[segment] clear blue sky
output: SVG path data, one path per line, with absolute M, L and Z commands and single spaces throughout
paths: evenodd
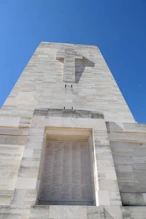
M 146 0 L 0 0 L 0 106 L 3 104 L 17 80 L 39 43 L 42 41 L 63 42 L 81 44 L 86 44 L 97 45 L 100 49 L 122 92 L 137 122 L 146 123 Z

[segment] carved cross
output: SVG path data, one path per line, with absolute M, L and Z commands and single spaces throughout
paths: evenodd
M 59 51 L 57 54 L 56 59 L 59 60 L 64 60 L 64 70 L 63 81 L 66 82 L 71 82 L 69 83 L 75 82 L 75 60 L 81 60 L 83 59 L 82 55 L 77 54 L 73 49 L 68 48 L 63 51 Z

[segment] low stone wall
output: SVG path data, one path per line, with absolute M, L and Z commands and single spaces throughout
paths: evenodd
M 31 209 L 23 208 L 18 208 L 1 206 L 0 209 L 0 218 L 3 219 L 65 219 L 63 218 L 71 219 L 75 219 L 73 218 L 80 219 L 145 219 L 146 217 L 146 208 L 144 207 L 118 207 L 102 206 L 98 207 L 88 206 L 36 206 L 38 205 L 31 207 Z
M 123 205 L 130 206 L 141 206 L 146 205 L 146 148 L 146 125 L 140 124 L 134 123 L 136 124 L 128 123 L 115 123 L 111 122 L 107 123 L 107 127 L 109 136 L 110 144 L 113 156 L 117 177 Z

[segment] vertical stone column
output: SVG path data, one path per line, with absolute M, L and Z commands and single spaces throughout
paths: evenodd
M 41 153 L 43 145 L 44 131 L 44 123 L 41 127 L 41 124 L 37 125 L 40 127 L 34 127 L 32 123 L 28 133 L 27 140 L 22 158 L 15 188 L 13 196 L 11 203 L 12 206 L 23 207 L 23 208 L 31 206 L 35 204 L 36 202 L 37 191 L 38 183 L 39 169 L 41 158 Z M 40 122 L 42 118 L 39 117 Z
M 123 218 L 122 211 L 122 205 L 120 193 L 117 179 L 115 167 L 109 140 L 105 122 L 104 120 L 101 120 L 102 125 L 102 129 L 98 128 L 93 129 L 93 138 L 95 146 L 95 155 L 96 159 L 97 171 L 98 187 L 99 191 L 97 193 L 98 198 L 99 206 L 104 206 L 104 210 L 105 218 L 121 219 Z
M 121 208 L 122 204 L 120 194 L 117 178 L 113 159 L 112 152 L 110 147 L 110 143 L 108 139 L 108 135 L 105 122 L 106 121 L 102 120 L 101 123 L 104 123 L 104 127 L 103 124 L 102 125 L 102 129 L 98 128 L 97 130 L 96 127 L 93 131 L 93 135 L 95 147 L 95 153 L 97 168 L 98 188 L 99 189 L 98 194 L 98 201 L 99 206 L 104 206 L 105 217 L 108 218 L 118 219 L 122 219 L 123 218 Z
M 94 136 L 95 148 L 97 167 L 97 171 L 99 183 L 99 190 L 98 194 L 99 200 L 99 205 L 121 205 L 121 200 L 118 183 L 113 159 L 112 152 L 110 147 L 110 143 L 108 139 L 108 133 L 107 135 L 106 124 L 105 126 L 105 130 L 98 130 L 94 129 Z

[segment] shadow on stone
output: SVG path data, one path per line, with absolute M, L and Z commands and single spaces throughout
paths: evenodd
M 48 108 L 44 109 L 35 109 L 34 111 L 34 115 L 48 116 L 63 117 L 79 118 L 83 118 L 100 119 L 104 119 L 104 115 L 102 113 L 95 111 L 81 110 L 65 109 L 59 109 Z
M 75 83 L 78 83 L 79 82 L 82 75 L 86 67 L 94 67 L 95 65 L 95 63 L 84 57 L 83 58 L 82 62 L 81 60 L 76 60 L 75 63 Z M 60 59 L 61 60 L 57 60 L 60 61 L 62 63 L 64 63 L 64 60 Z
M 106 121 L 107 130 L 110 131 L 114 131 L 123 132 L 124 131 L 123 124 L 124 123 L 107 122 Z
M 94 67 L 95 65 L 95 63 L 84 57 L 83 56 L 83 60 L 81 61 L 76 61 L 75 64 L 75 82 L 78 83 L 79 82 L 82 75 L 86 67 Z
M 114 218 L 109 214 L 110 213 L 105 210 L 105 218 L 108 219 L 116 219 Z

